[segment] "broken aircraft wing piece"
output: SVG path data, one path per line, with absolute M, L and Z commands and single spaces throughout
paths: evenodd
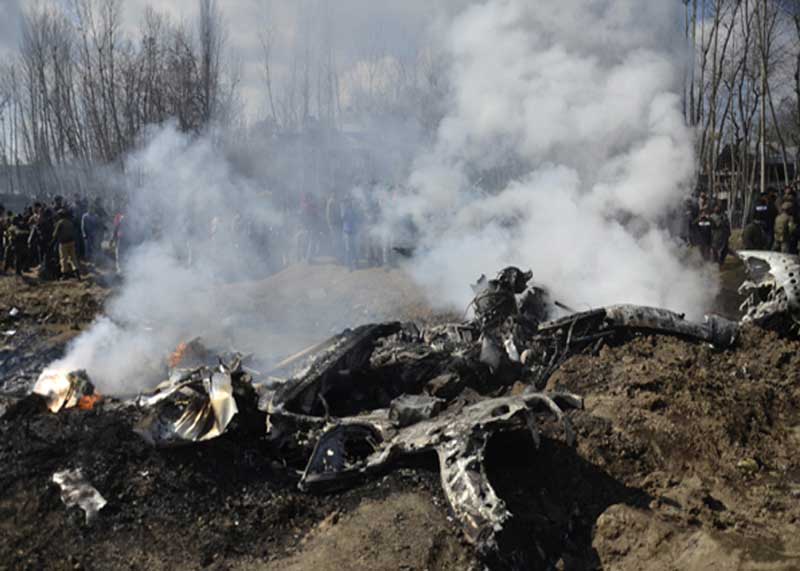
M 704 323 L 694 322 L 686 319 L 683 315 L 663 309 L 631 305 L 618 305 L 605 308 L 607 321 L 615 327 L 625 327 L 638 330 L 664 334 L 669 334 L 707 342 L 721 348 L 731 347 L 736 341 L 738 337 L 738 324 L 716 315 L 707 315 Z
M 664 309 L 633 305 L 617 305 L 571 315 L 557 320 L 541 324 L 536 337 L 541 338 L 558 334 L 565 338 L 565 343 L 576 345 L 585 340 L 590 340 L 619 331 L 629 330 L 677 336 L 710 343 L 721 348 L 726 348 L 734 345 L 738 337 L 739 327 L 737 323 L 715 315 L 707 316 L 703 323 L 687 320 L 683 315 Z

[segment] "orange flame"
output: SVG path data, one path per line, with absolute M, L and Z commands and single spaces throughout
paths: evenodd
M 185 342 L 180 342 L 175 351 L 170 356 L 168 361 L 171 368 L 175 368 L 180 364 L 183 359 L 188 348 L 188 344 Z
M 91 411 L 97 404 L 103 400 L 102 394 L 94 393 L 96 394 L 88 395 L 84 396 L 79 399 L 77 407 L 82 411 Z

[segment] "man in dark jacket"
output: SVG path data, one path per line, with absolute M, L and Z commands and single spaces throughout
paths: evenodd
M 4 233 L 5 253 L 4 271 L 8 271 L 13 263 L 17 275 L 21 276 L 25 262 L 27 251 L 27 241 L 28 233 L 25 221 L 22 215 L 16 215 L 7 225 Z
M 67 277 L 71 273 L 80 280 L 80 275 L 79 264 L 77 256 L 77 243 L 78 235 L 74 224 L 68 212 L 62 209 L 57 214 L 57 221 L 53 233 L 53 242 L 58 245 L 59 258 L 62 277 Z
M 695 224 L 697 231 L 698 246 L 704 260 L 710 261 L 712 258 L 712 234 L 713 224 L 710 213 L 706 210 L 702 210 Z
M 98 216 L 94 206 L 91 206 L 83 215 L 81 219 L 81 230 L 85 251 L 85 255 L 87 259 L 93 262 L 97 260 L 98 256 L 101 252 L 101 244 L 104 231 L 101 220 Z
M 721 205 L 717 204 L 714 208 L 711 218 L 712 222 L 712 249 L 714 261 L 720 265 L 720 268 L 724 263 L 728 255 L 731 230 L 729 220 L 727 214 L 723 209 Z
M 766 192 L 760 194 L 760 197 L 755 207 L 753 220 L 760 226 L 765 238 L 764 249 L 771 249 L 774 235 L 774 223 L 778 213 L 774 203 Z

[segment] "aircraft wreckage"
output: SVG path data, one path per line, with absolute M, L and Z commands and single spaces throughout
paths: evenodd
M 780 333 L 795 335 L 800 334 L 800 257 L 783 253 L 760 251 L 739 251 L 738 255 L 746 265 L 750 279 L 744 282 L 739 290 L 740 295 L 747 296 L 740 309 L 743 313 L 742 322 L 756 324 L 766 329 L 774 330 Z
M 142 395 L 125 406 L 134 406 L 145 415 L 134 430 L 157 447 L 179 446 L 211 439 L 223 434 L 235 417 L 260 427 L 254 432 L 285 465 L 295 470 L 300 490 L 323 493 L 350 486 L 387 468 L 397 459 L 427 453 L 438 456 L 443 491 L 468 540 L 486 557 L 497 551 L 499 538 L 512 515 L 490 484 L 483 461 L 489 439 L 501 432 L 528 431 L 537 447 L 540 441 L 539 421 L 549 415 L 562 424 L 567 444 L 576 440 L 567 411 L 583 408 L 582 397 L 557 389 L 545 390 L 552 375 L 569 357 L 636 334 L 671 335 L 728 349 L 737 342 L 740 324 L 714 315 L 698 323 L 663 309 L 623 304 L 552 318 L 555 307 L 544 290 L 531 285 L 532 275 L 512 267 L 501 271 L 495 279 L 482 278 L 474 285 L 473 318 L 464 322 L 422 327 L 398 322 L 366 325 L 344 332 L 274 366 L 267 375 L 249 369 L 242 355 L 213 356 L 197 340 L 181 347 L 170 360 L 170 377 L 150 394 Z M 774 326 L 797 325 L 799 259 L 765 252 L 743 252 L 739 255 L 759 272 L 742 290 L 752 294 L 745 304 L 745 322 Z M 95 393 L 85 374 L 57 374 L 46 370 L 35 388 L 51 411 L 76 405 Z

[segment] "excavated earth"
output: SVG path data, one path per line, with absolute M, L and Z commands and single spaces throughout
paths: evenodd
M 800 343 L 748 327 L 735 350 L 725 351 L 672 338 L 640 336 L 570 359 L 550 381 L 551 389 L 559 385 L 586 397 L 586 410 L 570 413 L 578 435 L 577 447 L 566 447 L 557 424 L 545 422 L 543 444 L 537 451 L 527 433 L 500 435 L 492 440 L 485 460 L 492 483 L 515 515 L 506 532 L 521 551 L 505 553 L 500 568 L 654 570 L 701 569 L 800 570 L 800 384 Z M 19 406 L 0 425 L 0 569 L 212 569 L 251 570 L 374 569 L 457 570 L 482 568 L 447 509 L 432 457 L 394 468 L 356 488 L 317 497 L 296 491 L 294 476 L 261 442 L 251 427 L 235 423 L 223 437 L 204 444 L 168 450 L 153 450 L 130 430 L 137 413 L 108 405 L 88 412 L 70 411 L 55 416 Z M 14 318 L 4 316 L 3 329 L 18 331 L 6 339 L 4 369 L 1 391 L 11 391 L 61 351 L 68 339 L 93 319 L 109 290 L 80 283 L 26 285 L 15 278 L 0 278 L 0 315 L 7 316 L 14 306 L 22 311 Z M 78 467 L 109 502 L 90 525 L 78 508 L 66 509 L 51 478 L 54 471 Z M 402 280 L 371 271 L 342 279 L 393 283 L 393 287 L 408 287 Z M 314 288 L 314 268 L 304 274 L 302 287 Z M 408 291 L 401 299 L 417 307 L 419 296 Z M 330 288 L 324 296 L 326 303 L 339 302 Z M 329 267 L 321 280 L 331 282 Z

